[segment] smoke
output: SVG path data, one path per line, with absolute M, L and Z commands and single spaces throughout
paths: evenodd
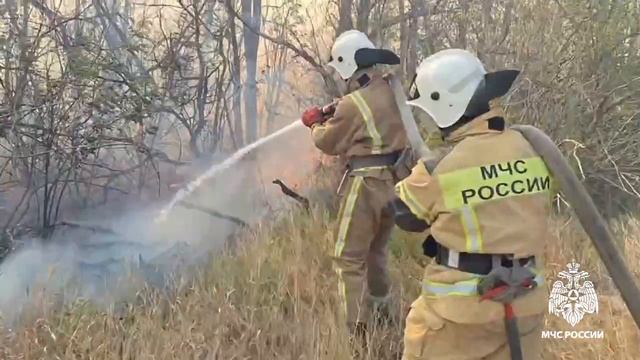
M 40 239 L 21 239 L 26 244 L 0 264 L 0 317 L 6 324 L 17 324 L 30 312 L 44 312 L 47 308 L 71 303 L 79 299 L 87 299 L 96 304 L 109 306 L 129 298 L 144 285 L 164 288 L 170 285 L 169 277 L 189 281 L 190 272 L 185 270 L 207 261 L 242 227 L 239 223 L 253 224 L 291 203 L 271 181 L 277 177 L 293 187 L 301 187 L 312 171 L 314 153 L 308 132 L 304 128 L 294 127 L 291 131 L 257 148 L 233 165 L 222 170 L 213 177 L 202 181 L 196 189 L 170 210 L 162 223 L 154 221 L 161 209 L 166 207 L 167 201 L 145 206 L 130 200 L 126 211 L 116 214 L 106 209 L 99 209 L 67 221 L 66 225 L 58 227 L 52 237 L 45 242 Z M 189 170 L 196 175 L 205 173 L 218 162 L 204 166 L 195 165 Z

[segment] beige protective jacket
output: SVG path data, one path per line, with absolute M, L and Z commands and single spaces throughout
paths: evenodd
M 357 323 L 366 322 L 372 308 L 383 305 L 388 301 L 389 279 L 387 268 L 387 252 L 391 231 L 394 225 L 393 217 L 386 207 L 394 196 L 394 182 L 396 177 L 391 166 L 371 166 L 348 172 L 349 176 L 344 183 L 337 226 L 334 232 L 335 240 L 334 257 L 338 281 L 339 298 L 349 326 L 352 330 Z M 314 125 L 312 129 L 313 140 L 318 148 L 327 154 L 344 156 L 348 159 L 363 156 L 388 154 L 404 149 L 407 143 L 405 133 L 394 97 L 390 87 L 381 72 L 375 69 L 356 72 L 347 85 L 350 93 L 339 101 L 334 115 L 324 123 Z M 362 87 L 358 80 L 366 74 L 371 80 Z
M 387 154 L 404 149 L 407 145 L 406 136 L 397 106 L 390 86 L 382 73 L 375 68 L 356 72 L 348 84 L 351 93 L 343 97 L 338 103 L 334 115 L 323 123 L 314 125 L 312 129 L 312 134 L 315 144 L 320 150 L 329 155 L 338 155 L 348 157 L 381 154 Z M 361 88 L 356 80 L 364 74 L 368 75 L 371 79 L 368 84 Z
M 451 152 L 440 161 L 431 175 L 421 161 L 412 170 L 411 175 L 396 185 L 396 193 L 416 216 L 431 224 L 431 233 L 437 242 L 458 252 L 496 254 L 514 254 L 517 258 L 536 256 L 540 282 L 542 282 L 542 257 L 545 243 L 551 238 L 548 221 L 550 215 L 552 195 L 550 174 L 543 161 L 526 140 L 515 130 L 490 130 L 488 119 L 503 116 L 499 110 L 491 110 L 454 131 L 449 138 L 455 145 Z M 444 318 L 461 323 L 483 323 L 500 319 L 505 315 L 501 304 L 489 301 L 480 302 L 477 292 L 478 275 L 467 273 L 433 263 L 425 269 L 423 295 L 430 306 Z M 523 316 L 541 313 L 546 305 L 544 286 L 540 286 L 537 290 L 526 296 L 516 300 L 514 304 L 517 316 Z

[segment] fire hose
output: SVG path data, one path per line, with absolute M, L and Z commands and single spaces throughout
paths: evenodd
M 416 158 L 421 159 L 428 159 L 433 156 L 430 150 L 426 145 L 420 134 L 417 124 L 409 107 L 406 103 L 406 97 L 401 84 L 397 77 L 392 75 L 389 80 L 397 104 L 400 111 L 400 116 L 410 145 Z
M 574 211 L 580 223 L 590 238 L 600 257 L 612 278 L 633 318 L 638 328 L 640 328 L 640 291 L 633 275 L 624 262 L 624 258 L 616 246 L 607 224 L 597 209 L 591 197 L 573 171 L 565 158 L 552 140 L 542 131 L 532 126 L 526 125 L 515 125 L 509 128 L 520 132 L 542 158 L 560 187 L 562 192 Z

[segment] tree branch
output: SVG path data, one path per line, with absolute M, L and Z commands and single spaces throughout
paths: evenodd
M 242 227 L 248 227 L 247 223 L 241 219 L 233 216 L 224 214 L 212 209 L 195 204 L 185 201 L 179 201 L 179 205 L 185 208 L 202 212 L 211 216 L 219 218 L 230 221 Z
M 282 38 L 278 38 L 265 33 L 263 31 L 257 30 L 251 25 L 249 21 L 245 19 L 239 14 L 231 7 L 228 8 L 232 15 L 242 22 L 242 24 L 246 27 L 252 32 L 276 44 L 283 46 L 287 48 L 293 52 L 298 56 L 302 58 L 319 71 L 324 75 L 329 75 L 320 63 L 304 49 L 297 47 L 288 41 Z
M 299 202 L 308 212 L 309 210 L 309 200 L 306 198 L 300 195 L 294 191 L 286 185 L 280 180 L 279 179 L 275 179 L 272 183 L 280 186 L 282 192 L 286 195 L 291 197 L 295 200 Z
M 115 231 L 111 229 L 102 227 L 98 225 L 84 224 L 66 221 L 62 221 L 57 223 L 49 225 L 53 228 L 60 226 L 64 226 L 72 228 L 86 229 L 95 232 L 104 234 L 117 235 Z
M 394 17 L 382 23 L 379 27 L 382 29 L 393 26 L 411 19 L 414 18 L 426 16 L 432 14 L 437 6 L 439 5 L 440 1 L 433 6 L 433 8 L 425 7 L 419 8 L 415 8 L 403 14 Z

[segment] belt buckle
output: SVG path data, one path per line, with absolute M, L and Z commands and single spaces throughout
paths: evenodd
M 460 254 L 459 252 L 451 249 L 448 249 L 447 262 L 447 266 L 450 267 L 458 269 L 459 268 Z

